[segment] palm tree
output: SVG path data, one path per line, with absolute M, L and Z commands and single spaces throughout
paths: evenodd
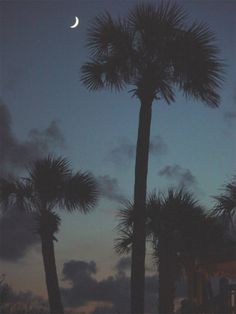
M 50 314 L 63 314 L 63 308 L 60 293 L 56 268 L 56 264 L 54 250 L 54 245 L 55 235 L 58 231 L 60 223 L 60 217 L 55 211 L 56 208 L 65 209 L 70 212 L 77 210 L 86 213 L 95 205 L 97 198 L 97 191 L 96 184 L 93 177 L 89 173 L 78 172 L 73 174 L 66 159 L 60 157 L 58 158 L 50 156 L 46 158 L 37 160 L 32 164 L 28 170 L 28 177 L 9 180 L 1 178 L 0 185 L 0 204 L 6 208 L 13 206 L 31 213 L 35 216 L 36 222 L 36 228 L 41 240 L 42 252 L 46 281 L 50 310 Z
M 152 242 L 154 256 L 158 266 L 159 278 L 159 313 L 173 313 L 174 309 L 175 284 L 183 270 L 188 279 L 188 297 L 193 303 L 194 291 L 194 285 L 193 280 L 195 261 L 205 256 L 206 253 L 217 247 L 222 240 L 222 229 L 217 223 L 216 219 L 207 216 L 202 208 L 192 194 L 182 189 L 178 190 L 169 189 L 167 194 L 151 194 L 148 200 L 146 208 L 146 239 Z M 134 210 L 132 204 L 128 203 L 119 213 L 119 223 L 117 226 L 119 236 L 116 240 L 115 249 L 119 254 L 128 253 L 131 249 L 133 238 L 133 214 Z
M 109 89 L 119 91 L 127 86 L 131 88 L 133 94 L 141 103 L 139 118 L 138 134 L 136 152 L 134 195 L 134 239 L 132 248 L 131 283 L 131 310 L 133 314 L 143 313 L 144 304 L 145 250 L 145 212 L 147 176 L 152 105 L 153 101 L 162 99 L 169 104 L 175 100 L 175 90 L 179 88 L 187 96 L 191 96 L 213 108 L 217 107 L 220 99 L 217 90 L 221 84 L 223 63 L 217 58 L 218 52 L 214 42 L 214 38 L 208 27 L 204 24 L 193 23 L 189 27 L 185 25 L 186 15 L 183 9 L 175 3 L 162 1 L 158 6 L 151 4 L 139 4 L 123 19 L 113 20 L 110 14 L 106 13 L 95 18 L 88 35 L 88 43 L 91 59 L 82 66 L 82 81 L 89 90 Z
M 234 233 L 236 233 L 236 231 L 233 218 L 235 216 L 236 210 L 236 177 L 234 177 L 232 181 L 224 186 L 222 194 L 214 197 L 217 202 L 215 208 L 215 213 L 216 213 L 223 217 L 223 218 L 225 222 Z

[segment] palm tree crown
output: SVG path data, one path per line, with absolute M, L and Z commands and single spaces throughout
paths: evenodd
M 98 16 L 89 31 L 88 44 L 90 51 L 91 60 L 82 67 L 82 81 L 91 90 L 107 88 L 120 90 L 127 85 L 133 86 L 132 92 L 140 99 L 146 96 L 152 100 L 156 98 L 164 98 L 167 103 L 174 101 L 176 87 L 182 90 L 186 96 L 192 96 L 203 101 L 208 105 L 214 107 L 219 104 L 219 96 L 216 90 L 221 85 L 222 73 L 222 62 L 218 58 L 218 50 L 214 44 L 214 38 L 207 25 L 194 23 L 189 28 L 185 24 L 186 14 L 180 6 L 171 2 L 167 3 L 162 2 L 159 6 L 143 4 L 139 5 L 129 13 L 126 19 L 113 20 L 109 13 Z
M 28 178 L 16 178 L 12 180 L 7 180 L 1 177 L 0 186 L 0 201 L 3 206 L 16 205 L 20 208 L 28 211 L 41 213 L 46 212 L 52 212 L 56 207 L 66 209 L 69 211 L 73 211 L 77 209 L 85 213 L 91 209 L 95 204 L 97 199 L 98 194 L 95 181 L 92 176 L 88 173 L 77 172 L 76 174 L 73 174 L 66 159 L 60 157 L 58 158 L 48 156 L 47 158 L 36 160 L 28 169 Z

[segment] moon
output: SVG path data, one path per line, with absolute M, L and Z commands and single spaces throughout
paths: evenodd
M 77 27 L 79 24 L 79 19 L 76 15 L 75 18 L 75 23 L 69 27 L 72 28 L 72 29 Z

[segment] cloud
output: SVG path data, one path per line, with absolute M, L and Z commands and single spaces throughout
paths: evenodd
M 2 214 L 0 221 L 0 234 L 1 232 L 0 241 L 0 259 L 8 261 L 15 262 L 22 258 L 35 244 L 39 243 L 39 238 L 34 232 L 34 227 L 35 223 L 32 214 L 27 213 L 20 211 L 16 209 L 12 209 Z
M 136 145 L 132 144 L 127 138 L 122 138 L 121 140 L 120 138 L 118 145 L 111 150 L 108 155 L 108 160 L 109 160 L 116 164 L 122 164 L 128 160 L 135 159 Z M 162 138 L 161 136 L 155 136 L 151 138 L 150 143 L 149 150 L 150 154 L 159 156 L 167 153 L 168 149 L 166 144 Z
M 120 140 L 117 146 L 112 149 L 109 153 L 108 159 L 114 163 L 117 164 L 122 164 L 126 161 L 132 159 L 134 159 L 135 155 L 135 145 L 131 144 L 128 139 L 124 138 Z
M 63 276 L 63 280 L 65 280 L 69 281 L 73 284 L 75 284 L 80 281 L 84 279 L 82 278 L 88 279 L 86 278 L 91 278 L 92 275 L 96 274 L 97 270 L 96 263 L 93 261 L 90 262 L 80 261 L 71 260 L 71 261 L 64 263 L 63 271 L 62 272 Z
M 156 155 L 162 155 L 167 153 L 168 149 L 166 144 L 162 138 L 161 136 L 153 136 L 155 137 L 151 138 L 149 149 L 151 154 Z
M 108 175 L 103 175 L 105 176 L 99 176 L 96 178 L 98 185 L 99 190 L 101 195 L 105 198 L 109 200 L 121 202 L 125 200 L 125 197 L 122 195 L 121 190 L 119 186 L 118 180 L 115 178 L 113 178 Z
M 130 266 L 130 258 L 122 258 L 116 265 L 116 274 L 99 281 L 94 278 L 96 274 L 96 265 L 94 261 L 89 262 L 79 261 L 72 261 L 65 263 L 62 272 L 65 280 L 69 281 L 72 287 L 68 288 L 62 288 L 61 290 L 65 305 L 69 307 L 79 307 L 94 301 L 101 302 L 99 301 L 107 302 L 108 306 L 106 307 L 99 307 L 92 313 L 129 313 L 130 301 L 130 278 L 123 273 Z M 157 276 L 148 276 L 146 280 L 147 301 L 146 308 L 147 313 L 156 313 L 156 300 L 158 283 Z
M 117 263 L 115 266 L 116 271 L 119 276 L 125 276 L 126 273 L 129 269 L 130 271 L 131 265 L 131 257 L 122 257 Z
M 236 111 L 228 111 L 224 113 L 224 120 L 229 127 L 232 127 L 234 123 L 235 125 L 236 121 Z
M 165 178 L 176 181 L 180 186 L 193 187 L 197 186 L 197 182 L 196 178 L 189 169 L 183 168 L 179 165 L 175 164 L 176 165 L 170 165 L 166 166 L 157 173 L 161 176 L 167 177 Z
M 12 131 L 12 123 L 10 113 L 7 106 L 1 103 L 0 104 L 0 152 L 1 150 L 0 159 L 0 176 L 4 176 L 10 173 L 16 173 L 24 169 L 27 164 L 31 161 L 44 156 L 49 153 L 51 147 L 60 146 L 61 148 L 64 144 L 64 139 L 56 121 L 52 121 L 48 127 L 43 130 L 33 129 L 29 131 L 28 135 L 26 140 L 20 140 L 16 138 Z

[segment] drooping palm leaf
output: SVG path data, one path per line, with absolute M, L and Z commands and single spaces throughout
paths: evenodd
M 124 202 L 123 206 L 119 211 L 117 215 L 118 221 L 118 225 L 117 223 L 116 229 L 118 236 L 115 240 L 115 244 L 114 246 L 115 250 L 118 254 L 129 253 L 132 247 L 133 231 L 133 218 L 134 220 L 133 213 L 133 205 L 131 202 L 127 201 L 128 202 Z
M 0 178 L 0 200 L 1 208 L 6 210 L 10 207 L 17 207 L 19 210 L 30 211 L 32 210 L 31 202 L 32 192 L 32 187 L 31 183 L 23 178 L 15 179 L 17 178 L 12 178 L 8 180 L 4 178 Z
M 236 211 L 236 182 L 235 177 L 231 182 L 225 185 L 223 189 L 223 193 L 221 195 L 213 197 L 217 200 L 217 203 L 215 208 L 215 211 L 221 214 L 223 213 L 234 214 Z
M 218 57 L 219 52 L 214 42 L 214 36 L 206 24 L 194 24 L 185 31 L 179 31 L 171 44 L 172 48 L 172 53 L 174 72 L 174 79 L 180 88 L 184 92 L 186 96 L 193 96 L 195 99 L 199 99 L 209 106 L 214 107 L 218 106 L 220 98 L 217 90 L 221 87 L 223 78 L 223 62 Z
M 86 172 L 82 173 L 83 172 L 79 172 L 69 178 L 65 183 L 64 190 L 64 195 L 62 203 L 69 211 L 73 211 L 77 209 L 85 213 L 92 209 L 96 203 L 98 198 L 98 191 L 95 179 L 91 174 Z
M 230 225 L 231 230 L 236 234 L 236 230 L 235 223 L 233 218 L 236 212 L 236 181 L 235 176 L 232 181 L 224 186 L 223 191 L 223 193 L 218 196 L 213 197 L 217 202 L 214 209 L 214 214 L 219 215 L 223 218 L 224 222 L 227 225 L 225 226 Z

